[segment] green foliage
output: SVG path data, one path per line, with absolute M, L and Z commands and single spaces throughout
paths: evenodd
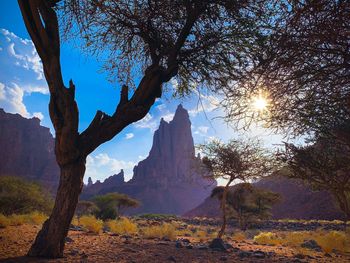
M 104 220 L 113 219 L 117 218 L 120 214 L 122 208 L 132 207 L 136 207 L 140 205 L 140 204 L 137 200 L 130 197 L 124 194 L 114 193 L 109 193 L 107 194 L 94 197 L 93 201 L 99 209 L 96 212 L 96 216 L 101 219 Z
M 79 201 L 77 205 L 76 210 L 75 212 L 78 217 L 80 217 L 84 215 L 89 215 L 94 214 L 98 211 L 98 207 L 93 202 L 89 201 L 81 200 L 83 201 Z
M 270 211 L 273 205 L 280 200 L 280 194 L 275 193 L 257 188 L 248 183 L 242 183 L 234 186 L 227 194 L 228 211 L 231 217 L 238 219 L 239 224 L 241 229 L 245 230 L 248 224 L 254 220 L 259 219 L 268 219 L 271 215 Z M 220 201 L 223 197 L 224 187 L 215 187 L 212 192 L 211 197 L 217 197 Z
M 53 203 L 52 199 L 49 194 L 44 191 L 39 184 L 31 182 L 26 181 L 18 177 L 2 176 L 0 179 L 0 213 L 5 215 L 16 214 L 22 214 L 31 212 L 35 210 L 42 212 L 47 213 L 52 209 Z
M 174 220 L 178 218 L 177 217 L 176 215 L 168 214 L 155 214 L 149 213 L 151 214 L 144 214 L 138 215 L 139 218 L 146 219 L 152 219 L 159 220 L 166 219 L 170 219 Z

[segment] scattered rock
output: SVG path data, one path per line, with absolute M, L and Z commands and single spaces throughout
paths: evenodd
M 72 238 L 68 237 L 65 238 L 65 243 L 73 243 L 74 242 Z
M 240 251 L 238 255 L 240 258 L 251 257 L 252 255 L 252 253 L 247 251 Z
M 174 256 L 169 256 L 167 259 L 167 260 L 172 262 L 176 262 L 176 260 Z
M 185 246 L 187 249 L 193 249 L 193 245 L 189 244 Z
M 184 246 L 182 242 L 178 240 L 179 241 L 176 241 L 175 247 L 178 248 L 183 248 Z
M 254 251 L 252 255 L 254 256 L 252 257 L 259 258 L 265 258 L 266 257 L 266 253 L 262 251 L 258 250 L 256 251 Z
M 209 246 L 209 248 L 214 249 L 212 250 L 222 251 L 226 251 L 226 245 L 222 239 L 220 238 L 216 238 L 214 239 L 213 239 Z
M 305 255 L 299 253 L 297 254 L 293 257 L 300 259 L 304 259 L 305 257 Z
M 201 244 L 196 247 L 196 248 L 200 250 L 207 250 L 208 248 L 208 246 Z
M 226 256 L 222 256 L 218 259 L 221 261 L 227 261 L 228 259 Z
M 69 253 L 73 256 L 75 256 L 79 254 L 79 251 L 75 249 L 74 249 Z
M 305 242 L 301 244 L 301 247 L 311 249 L 319 252 L 321 251 L 321 247 L 319 246 L 315 240 L 305 240 L 307 241 L 303 241 Z

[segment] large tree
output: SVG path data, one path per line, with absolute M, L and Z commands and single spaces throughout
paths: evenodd
M 157 98 L 161 97 L 163 84 L 175 76 L 179 83 L 177 91 L 183 94 L 192 87 L 200 85 L 211 88 L 227 85 L 237 80 L 257 59 L 261 42 L 265 40 L 273 20 L 272 12 L 276 10 L 274 1 L 257 0 L 253 1 L 212 0 L 208 1 L 194 0 L 153 1 L 137 0 L 133 1 L 123 0 L 95 1 L 81 0 L 18 0 L 26 27 L 41 59 L 50 94 L 49 112 L 55 131 L 55 152 L 57 162 L 61 170 L 60 181 L 52 214 L 39 232 L 28 254 L 29 256 L 58 257 L 63 256 L 64 242 L 83 185 L 86 157 L 100 145 L 110 140 L 130 124 L 143 118 L 151 108 Z M 78 107 L 75 98 L 75 86 L 71 80 L 67 88 L 63 81 L 60 60 L 60 33 L 57 13 L 61 15 L 62 21 L 77 30 L 77 35 L 84 39 L 88 51 L 104 55 L 109 53 L 105 66 L 113 76 L 117 73 L 122 86 L 120 100 L 111 116 L 98 110 L 89 126 L 82 132 L 78 131 L 79 119 Z M 131 83 L 135 85 L 131 96 L 128 87 Z
M 225 180 L 225 186 L 222 188 L 216 188 L 216 191 L 213 191 L 212 196 L 216 196 L 217 191 L 221 192 L 220 197 L 221 202 L 220 205 L 222 212 L 222 224 L 219 232 L 217 238 L 221 239 L 225 232 L 227 221 L 227 208 L 226 206 L 227 196 L 229 192 L 230 185 L 234 182 L 247 182 L 267 175 L 272 171 L 273 165 L 273 160 L 267 151 L 260 147 L 259 143 L 252 141 L 243 141 L 233 140 L 225 144 L 219 141 L 213 141 L 200 147 L 204 154 L 203 161 L 204 164 L 212 174 L 215 179 Z
M 347 219 L 350 219 L 350 149 L 349 136 L 348 139 L 348 143 L 344 143 L 344 140 L 340 140 L 335 137 L 323 136 L 325 137 L 318 137 L 315 143 L 311 145 L 301 146 L 296 146 L 292 144 L 286 144 L 286 149 L 281 155 L 282 159 L 288 166 L 290 170 L 289 176 L 293 178 L 301 179 L 312 186 L 317 190 L 325 190 L 330 192 L 334 197 L 339 207 L 344 213 Z

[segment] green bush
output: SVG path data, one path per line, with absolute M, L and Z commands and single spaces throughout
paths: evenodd
M 0 213 L 5 215 L 18 214 L 24 214 L 36 211 L 47 213 L 52 209 L 53 203 L 52 199 L 49 194 L 45 192 L 39 184 L 32 182 L 27 181 L 23 179 L 16 177 L 4 176 L 0 176 Z
M 103 220 L 114 219 L 115 219 L 120 216 L 121 209 L 124 208 L 131 207 L 135 207 L 139 206 L 140 203 L 136 200 L 124 194 L 114 193 L 107 193 L 109 194 L 101 195 L 94 197 L 93 201 L 96 205 L 98 209 L 96 213 L 95 213 L 97 217 Z

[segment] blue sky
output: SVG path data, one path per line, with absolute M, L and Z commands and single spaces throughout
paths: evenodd
M 226 141 L 231 138 L 244 136 L 226 125 L 222 119 L 216 117 L 225 116 L 218 104 L 220 100 L 212 94 L 199 95 L 194 94 L 185 99 L 172 99 L 171 90 L 176 87 L 176 83 L 172 81 L 169 85 L 170 89 L 161 99 L 156 102 L 147 116 L 142 120 L 129 126 L 112 140 L 99 147 L 88 158 L 85 182 L 90 175 L 93 180 L 102 180 L 123 168 L 126 173 L 126 180 L 130 179 L 132 175 L 132 169 L 137 163 L 148 155 L 152 142 L 153 132 L 157 128 L 162 117 L 167 121 L 171 120 L 177 106 L 180 102 L 189 112 L 192 125 L 192 131 L 195 143 L 201 143 L 216 138 Z M 16 1 L 1 1 L 0 8 L 0 107 L 11 113 L 18 113 L 27 118 L 37 117 L 41 119 L 41 125 L 52 128 L 48 113 L 48 106 L 49 96 L 46 82 L 43 75 L 41 63 L 23 23 L 20 11 Z M 119 97 L 119 84 L 108 82 L 106 74 L 101 73 L 101 63 L 95 58 L 82 53 L 73 43 L 62 43 L 61 54 L 61 60 L 63 75 L 66 85 L 71 78 L 76 86 L 76 97 L 80 114 L 80 130 L 85 129 L 98 109 L 110 114 L 115 110 Z M 266 146 L 270 147 L 281 142 L 282 136 L 273 135 L 268 131 L 257 127 L 252 131 L 244 134 L 245 137 L 257 137 L 263 140 Z M 200 98 L 202 103 L 198 103 Z

